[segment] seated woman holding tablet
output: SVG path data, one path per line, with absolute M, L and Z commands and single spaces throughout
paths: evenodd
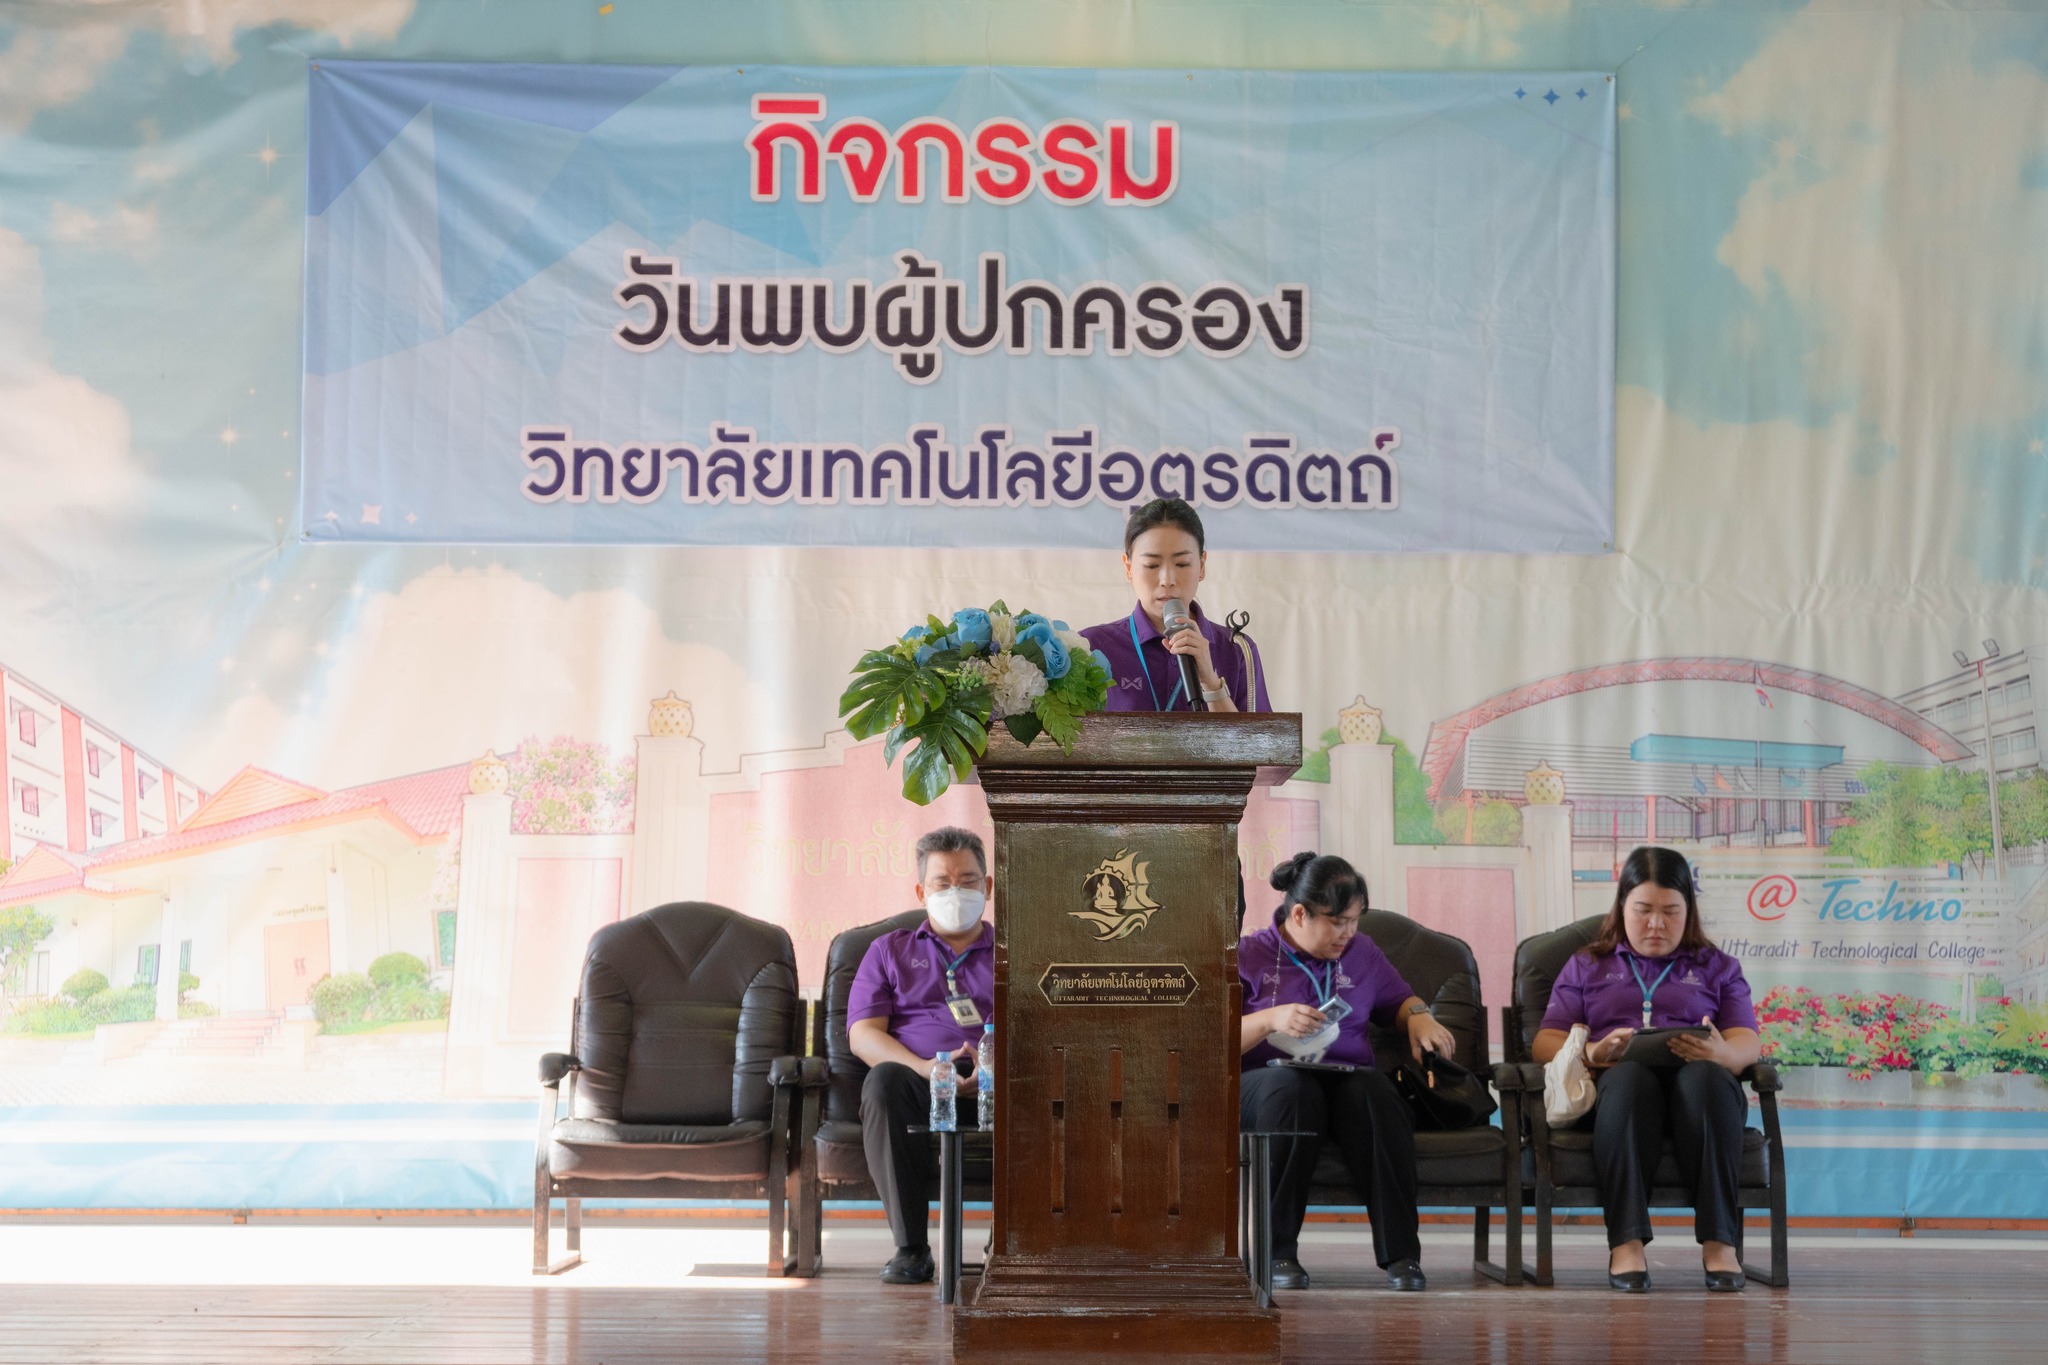
M 1757 1061 L 1761 1044 L 1748 984 L 1738 961 L 1714 947 L 1702 931 L 1692 870 L 1682 854 L 1662 847 L 1639 847 L 1623 864 L 1613 905 L 1596 941 L 1567 961 L 1555 984 L 1531 1054 L 1541 1064 L 1555 1056 L 1576 1023 L 1588 1026 L 1586 1062 L 1596 1081 L 1597 1099 L 1590 1121 L 1610 1250 L 1609 1285 L 1629 1293 L 1649 1289 L 1645 1244 L 1653 1236 L 1647 1207 L 1652 1179 L 1668 1134 L 1695 1208 L 1695 1236 L 1702 1246 L 1708 1290 L 1739 1292 L 1745 1281 L 1739 1258 L 1743 1222 L 1737 1195 L 1747 1101 L 1736 1078 Z
M 1428 1050 L 1447 1057 L 1455 1050 L 1455 1038 L 1429 1012 L 1371 938 L 1357 932 L 1367 901 L 1366 883 L 1350 863 L 1339 857 L 1302 853 L 1275 868 L 1270 884 L 1285 893 L 1271 926 L 1240 940 L 1238 962 L 1243 993 L 1241 1127 L 1250 1132 L 1314 1132 L 1315 1138 L 1276 1140 L 1272 1176 L 1272 1230 L 1276 1288 L 1307 1289 L 1297 1250 L 1311 1181 L 1325 1135 L 1335 1142 L 1369 1211 L 1376 1258 L 1396 1290 L 1425 1289 L 1419 1254 L 1414 1115 L 1387 1076 L 1375 1069 L 1367 1021 L 1402 1026 L 1416 1061 Z

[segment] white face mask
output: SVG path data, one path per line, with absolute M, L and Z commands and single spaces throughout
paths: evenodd
M 982 891 L 956 888 L 947 888 L 928 893 L 925 904 L 929 917 L 940 930 L 949 933 L 961 933 L 981 920 L 986 903 L 986 897 Z

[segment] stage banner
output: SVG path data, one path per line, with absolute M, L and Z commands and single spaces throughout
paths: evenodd
M 1613 548 L 1614 84 L 1603 72 L 1448 73 L 484 65 L 317 60 L 310 71 L 303 401 L 302 534 L 315 541 L 1100 547 L 1127 506 L 1159 496 L 1187 497 L 1231 549 L 1603 552 Z

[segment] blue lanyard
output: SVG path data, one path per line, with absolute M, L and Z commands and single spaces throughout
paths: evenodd
M 1315 973 L 1300 957 L 1288 949 L 1287 956 L 1308 979 L 1317 993 L 1313 1003 L 1318 1007 L 1330 1000 L 1332 996 L 1333 979 L 1339 964 L 1334 961 L 1328 962 L 1323 976 L 1319 978 Z
M 1652 999 L 1654 992 L 1670 974 L 1677 964 L 1675 959 L 1667 964 L 1654 983 L 1646 985 L 1633 955 L 1626 955 L 1630 968 L 1643 997 L 1643 1028 L 1651 1028 Z
M 1161 707 L 1155 683 L 1143 653 L 1136 625 L 1138 610 L 1134 608 L 1128 622 L 1132 643 L 1154 704 L 1154 711 L 1170 711 L 1181 695 L 1185 679 L 1177 677 L 1172 691 L 1165 705 Z
M 982 945 L 976 942 L 957 956 L 945 968 L 946 987 L 949 995 L 957 994 L 956 973 L 969 956 Z

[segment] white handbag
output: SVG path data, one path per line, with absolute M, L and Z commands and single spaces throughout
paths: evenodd
M 1596 1089 L 1584 1058 L 1589 1028 L 1582 1023 L 1573 1025 L 1566 1040 L 1544 1069 L 1544 1107 L 1546 1120 L 1551 1127 L 1561 1127 L 1574 1122 L 1593 1109 L 1596 1098 Z

